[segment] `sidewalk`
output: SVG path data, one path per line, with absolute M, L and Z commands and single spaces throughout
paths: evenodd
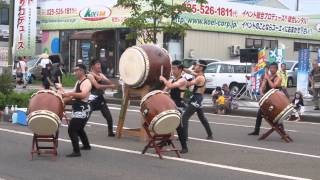
M 229 115 L 243 116 L 250 117 L 256 117 L 256 114 L 258 110 L 259 106 L 257 101 L 245 100 L 238 100 L 239 108 L 235 110 L 232 110 L 232 111 Z M 320 123 L 320 111 L 317 111 L 313 110 L 313 104 L 310 99 L 305 99 L 305 111 L 302 116 L 301 121 Z M 213 113 L 213 107 L 211 99 L 211 97 L 209 94 L 205 94 L 203 102 L 203 108 L 206 113 Z M 121 99 L 113 97 L 113 95 L 116 91 L 105 90 L 105 99 L 107 99 L 107 102 L 113 104 L 121 104 Z M 19 92 L 24 91 L 37 90 L 41 89 L 41 87 L 36 85 L 30 85 L 25 89 L 17 89 L 15 90 Z M 138 100 L 130 100 L 130 105 L 136 106 L 140 106 L 140 101 Z M 65 91 L 70 91 L 73 89 L 71 88 L 66 88 Z

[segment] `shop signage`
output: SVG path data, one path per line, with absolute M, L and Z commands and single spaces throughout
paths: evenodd
M 37 6 L 37 0 L 15 0 L 14 22 L 14 45 L 13 43 L 14 50 L 14 54 L 17 56 L 33 56 L 35 53 L 36 31 L 37 11 L 36 12 Z
M 181 4 L 192 9 L 192 12 L 179 15 L 175 21 L 178 23 L 188 23 L 192 29 L 199 30 L 245 34 L 272 36 L 305 39 L 320 40 L 320 33 L 318 24 L 320 23 L 320 15 L 311 15 L 300 12 L 286 10 L 238 3 L 209 0 L 207 4 L 198 4 L 193 0 L 166 0 L 167 3 Z M 117 0 L 82 0 L 66 1 L 60 4 L 58 0 L 41 1 L 41 26 L 43 30 L 76 29 L 109 28 L 120 27 L 124 27 L 123 21 L 130 16 L 130 9 L 126 9 L 118 6 L 116 6 Z M 96 8 L 87 8 L 88 4 L 97 4 Z M 142 8 L 148 8 L 145 4 Z
M 81 10 L 80 11 L 79 15 L 81 19 L 89 21 L 97 21 L 102 20 L 108 18 L 111 14 L 111 10 L 109 8 L 101 6 L 102 7 L 88 7 Z

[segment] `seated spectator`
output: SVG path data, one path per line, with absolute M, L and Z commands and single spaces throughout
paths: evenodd
M 300 116 L 302 112 L 302 110 L 304 106 L 303 96 L 302 96 L 301 92 L 296 92 L 293 101 L 292 99 L 292 103 L 293 105 L 295 110 L 293 114 L 291 116 L 289 120 L 294 121 L 292 120 L 298 121 L 300 120 Z
M 222 92 L 221 90 L 218 94 L 218 97 L 216 101 L 217 106 L 218 110 L 217 113 L 220 114 L 225 114 L 225 99 L 222 93 Z

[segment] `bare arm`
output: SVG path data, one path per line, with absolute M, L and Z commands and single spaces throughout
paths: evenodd
M 264 94 L 264 91 L 266 87 L 266 82 L 267 82 L 264 78 L 261 83 L 262 83 L 260 86 L 259 91 L 261 96 L 265 95 Z
M 187 86 L 190 86 L 200 84 L 205 81 L 204 77 L 203 76 L 199 76 L 194 79 L 194 80 L 187 82 Z
M 80 88 L 81 92 L 77 93 L 78 92 L 69 92 L 64 94 L 64 97 L 71 97 L 79 99 L 84 99 L 90 95 L 90 93 L 92 86 L 90 80 L 86 80 L 81 84 Z
M 281 87 L 281 83 L 282 79 L 279 77 L 277 77 L 275 81 L 276 82 L 272 82 L 270 78 L 266 78 L 267 83 L 268 83 L 271 88 L 276 88 Z
M 162 76 L 160 76 L 160 81 L 163 81 L 166 87 L 166 89 L 171 89 L 175 88 L 184 87 L 186 86 L 187 82 L 184 78 L 182 78 L 177 81 L 172 83 L 173 82 L 169 81 Z
M 89 80 L 90 80 L 92 84 L 95 88 L 100 90 L 104 90 L 108 88 L 115 88 L 115 86 L 110 80 L 108 80 L 112 83 L 107 85 L 100 84 L 97 82 L 94 76 L 95 75 L 89 74 L 87 76 Z
M 183 69 L 185 73 L 186 72 L 188 74 L 190 74 L 196 76 L 199 75 L 193 71 L 186 68 Z

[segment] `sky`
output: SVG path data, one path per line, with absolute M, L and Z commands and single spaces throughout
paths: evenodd
M 299 10 L 307 12 L 319 14 L 320 12 L 320 0 L 299 0 Z M 296 8 L 296 4 L 297 0 L 278 0 L 281 2 L 289 8 L 293 10 L 297 9 Z

